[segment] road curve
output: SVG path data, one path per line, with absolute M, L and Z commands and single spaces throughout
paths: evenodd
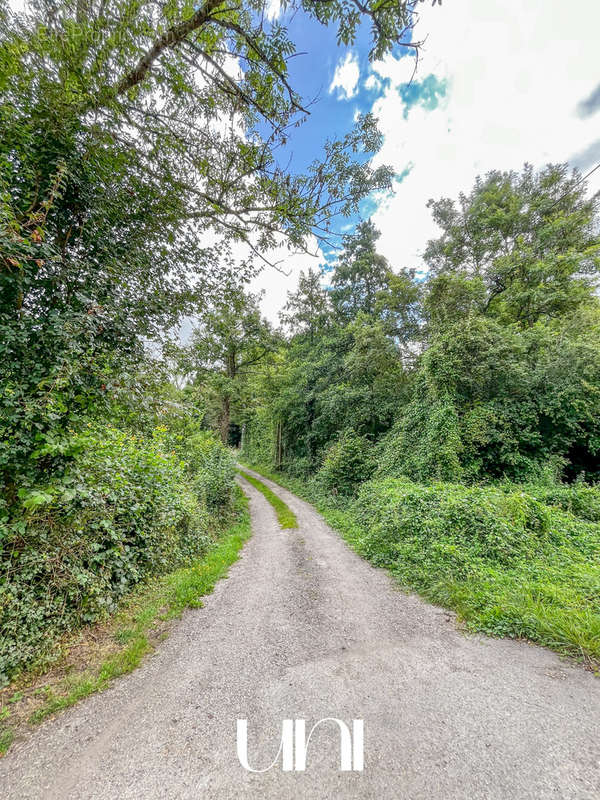
M 544 649 L 522 643 L 462 635 L 450 614 L 397 590 L 389 577 L 356 556 L 308 504 L 266 480 L 297 514 L 300 529 L 282 532 L 265 497 L 241 480 L 249 499 L 254 532 L 240 559 L 199 610 L 188 611 L 167 640 L 142 667 L 107 690 L 41 726 L 31 738 L 0 761 L 0 798 L 113 800 L 168 798 L 392 798 L 396 800 L 495 800 L 600 798 L 600 681 L 582 669 L 568 665 Z M 310 743 L 305 772 L 282 771 L 280 762 L 264 773 L 247 772 L 236 755 L 236 719 L 247 719 L 250 767 L 264 768 L 275 759 L 283 719 L 305 719 L 309 725 L 324 717 L 364 720 L 364 771 L 339 771 L 339 737 L 332 722 L 319 726 Z

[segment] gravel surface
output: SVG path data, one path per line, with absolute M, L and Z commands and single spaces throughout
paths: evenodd
M 453 615 L 397 590 L 388 575 L 357 557 L 308 504 L 265 479 L 298 515 L 299 530 L 281 531 L 265 498 L 242 480 L 250 501 L 254 533 L 237 562 L 201 609 L 187 612 L 163 645 L 139 670 L 41 727 L 0 762 L 0 798 L 96 798 L 122 800 L 129 798 L 392 798 L 396 800 L 555 799 L 600 797 L 600 680 L 543 649 L 517 642 L 466 636 L 457 630 Z M 309 725 L 324 717 L 365 720 L 364 772 L 339 771 L 339 736 L 331 723 L 319 726 L 311 741 L 305 772 L 283 772 L 280 763 L 261 775 L 244 771 L 236 756 L 236 719 L 247 718 L 249 762 L 253 768 L 266 767 L 276 756 L 283 719 L 305 719 Z

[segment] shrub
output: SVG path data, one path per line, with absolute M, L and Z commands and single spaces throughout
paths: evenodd
M 541 486 L 532 484 L 519 485 L 519 490 L 524 491 L 546 504 L 560 508 L 576 517 L 593 522 L 600 523 L 600 487 L 582 483 L 566 484 L 556 483 L 552 485 L 545 485 Z M 515 491 L 515 484 L 502 484 L 503 491 Z
M 240 449 L 240 456 L 253 463 L 272 464 L 274 459 L 274 422 L 268 410 L 264 408 L 258 408 L 252 413 L 244 424 Z
M 123 595 L 147 576 L 168 570 L 202 553 L 208 545 L 208 512 L 187 485 L 187 477 L 179 459 L 163 450 L 160 438 L 148 442 L 112 428 L 105 428 L 74 436 L 73 449 L 79 453 L 61 484 L 21 491 L 22 515 L 0 518 L 0 568 L 4 580 L 0 586 L 0 675 L 5 679 L 21 667 L 48 656 L 57 637 L 67 630 L 95 620 L 113 609 Z
M 358 521 L 366 532 L 363 541 L 365 551 L 379 561 L 397 561 L 399 552 L 416 550 L 421 554 L 444 543 L 474 559 L 508 564 L 517 559 L 535 557 L 547 542 L 550 535 L 550 511 L 544 504 L 521 492 L 507 493 L 489 488 L 467 487 L 457 484 L 435 484 L 427 486 L 401 480 L 371 481 L 361 489 L 355 508 Z
M 423 385 L 417 390 L 416 396 L 407 407 L 399 421 L 383 439 L 378 447 L 378 477 L 399 477 L 406 476 L 414 480 L 423 481 L 438 480 L 453 481 L 460 480 L 463 471 L 459 460 L 462 449 L 457 412 L 448 395 L 438 398 L 427 395 L 427 387 Z
M 318 481 L 327 489 L 341 494 L 348 495 L 352 493 L 360 483 L 367 480 L 372 476 L 375 466 L 373 447 L 369 441 L 352 430 L 348 430 L 330 447 L 325 456 L 323 465 L 317 476 Z
M 600 659 L 600 524 L 589 520 L 597 515 L 597 490 L 590 487 L 531 488 L 524 492 L 523 487 L 466 487 L 458 484 L 442 483 L 425 486 L 407 480 L 390 479 L 371 481 L 362 486 L 347 516 L 352 520 L 352 541 L 357 550 L 374 563 L 391 569 L 405 587 L 415 589 L 431 600 L 456 609 L 472 628 L 496 635 L 526 637 L 569 653 Z
M 183 444 L 182 449 L 187 471 L 190 476 L 194 489 L 210 510 L 229 504 L 232 493 L 236 471 L 235 459 L 229 450 L 209 432 L 201 431 L 187 438 Z

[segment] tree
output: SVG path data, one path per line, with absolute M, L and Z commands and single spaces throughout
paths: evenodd
M 416 345 L 420 343 L 422 337 L 423 321 L 422 298 L 422 286 L 416 279 L 415 270 L 403 270 L 397 273 L 390 271 L 387 276 L 386 286 L 378 292 L 375 307 L 375 314 L 382 322 L 386 334 L 393 339 L 405 363 L 409 363 L 414 359 Z
M 344 238 L 344 249 L 333 274 L 330 293 L 332 304 L 339 318 L 346 324 L 361 314 L 381 321 L 387 334 L 401 350 L 403 358 L 410 360 L 415 343 L 420 337 L 422 324 L 421 297 L 421 288 L 415 277 L 415 270 L 392 271 L 385 258 L 376 252 L 376 244 L 380 235 L 371 221 L 360 222 L 354 234 Z
M 32 0 L 24 13 L 0 9 L 0 329 L 3 400 L 0 459 L 4 482 L 12 487 L 23 480 L 48 479 L 68 456 L 68 430 L 86 414 L 99 413 L 107 395 L 141 356 L 146 341 L 158 337 L 215 291 L 232 269 L 222 258 L 229 241 L 243 240 L 257 254 L 280 242 L 302 249 L 311 233 L 326 237 L 331 219 L 355 211 L 365 193 L 390 185 L 390 169 L 372 167 L 367 156 L 381 143 L 373 118 L 366 114 L 343 140 L 325 142 L 324 155 L 303 174 L 290 174 L 278 164 L 277 153 L 308 112 L 288 79 L 288 61 L 296 52 L 283 25 L 262 22 L 263 3 L 207 0 L 198 6 L 185 0 L 157 4 L 117 0 Z M 349 42 L 365 17 L 373 22 L 373 57 L 380 57 L 412 27 L 415 3 L 379 4 L 372 8 L 353 2 L 353 13 L 342 3 L 307 0 L 290 5 L 323 23 L 337 25 L 341 42 Z
M 256 407 L 268 407 L 267 417 L 278 422 L 273 427 L 281 444 L 282 461 L 304 474 L 318 468 L 327 449 L 342 431 L 352 431 L 372 442 L 392 425 L 399 403 L 406 400 L 410 350 L 420 330 L 419 286 L 410 272 L 393 273 L 375 249 L 378 233 L 371 222 L 358 225 L 356 236 L 345 237 L 345 249 L 332 276 L 332 288 L 324 291 L 316 271 L 301 276 L 298 291 L 290 294 L 281 319 L 291 327 L 291 337 L 282 350 L 276 370 L 267 370 L 269 377 L 255 385 Z M 262 458 L 269 449 L 249 418 L 254 448 L 259 446 Z
M 331 308 L 328 294 L 321 284 L 322 272 L 309 267 L 308 272 L 301 271 L 296 292 L 288 293 L 288 299 L 280 316 L 281 322 L 289 328 L 293 334 L 307 335 L 309 344 L 312 345 L 316 336 L 326 328 L 331 321 Z
M 350 463 L 354 458 L 357 437 L 378 462 L 377 475 L 407 476 L 422 483 L 437 480 L 473 482 L 508 479 L 521 482 L 561 478 L 598 480 L 600 473 L 600 306 L 594 290 L 599 258 L 598 197 L 587 198 L 584 184 L 564 167 L 548 167 L 535 174 L 528 166 L 521 174 L 495 172 L 478 181 L 471 195 L 461 197 L 459 209 L 448 199 L 432 205 L 443 234 L 427 246 L 429 274 L 421 283 L 410 270 L 393 273 L 376 251 L 377 232 L 369 222 L 359 226 L 355 237 L 348 237 L 332 279 L 332 316 L 312 340 L 303 332 L 293 334 L 278 354 L 278 364 L 265 381 L 254 384 L 253 441 L 261 443 L 261 459 L 270 451 L 256 428 L 262 425 L 272 437 L 272 420 L 283 420 L 283 467 L 303 475 L 318 472 L 326 457 L 353 471 L 343 460 L 347 438 Z M 309 318 L 306 296 L 299 293 L 290 304 L 302 332 Z
M 567 165 L 549 165 L 537 173 L 527 164 L 521 173 L 494 171 L 477 180 L 470 194 L 460 194 L 458 208 L 449 198 L 429 202 L 435 220 L 442 230 L 442 236 L 428 243 L 424 256 L 434 278 L 429 284 L 429 308 L 433 318 L 444 319 L 466 312 L 486 313 L 505 321 L 531 326 L 539 319 L 551 319 L 574 310 L 591 296 L 600 264 L 600 234 L 597 223 L 600 195 L 588 198 L 586 186 L 576 171 L 570 172 Z M 435 297 L 448 308 L 438 314 Z M 445 289 L 451 294 L 444 300 Z M 450 309 L 454 302 L 456 311 Z
M 197 7 L 185 0 L 177 0 L 162 7 L 123 0 L 88 0 L 84 5 L 66 0 L 37 0 L 25 14 L 6 12 L 0 20 L 0 45 L 3 49 L 2 70 L 4 144 L 13 148 L 12 168 L 20 178 L 10 183 L 28 208 L 38 186 L 40 198 L 65 149 L 76 150 L 82 165 L 90 148 L 95 157 L 128 167 L 135 210 L 141 184 L 153 197 L 152 185 L 164 204 L 160 209 L 172 226 L 179 219 L 178 232 L 188 223 L 246 240 L 261 251 L 277 242 L 281 234 L 295 246 L 302 246 L 309 232 L 325 233 L 330 218 L 353 212 L 364 193 L 390 184 L 390 169 L 372 169 L 367 159 L 356 160 L 354 152 L 377 149 L 380 139 L 371 116 L 366 115 L 344 140 L 325 144 L 325 158 L 314 163 L 306 175 L 293 175 L 278 165 L 275 154 L 309 112 L 288 80 L 288 61 L 296 52 L 283 24 L 264 24 L 263 3 L 208 0 Z M 351 42 L 363 18 L 373 22 L 373 57 L 381 57 L 401 38 L 407 47 L 417 47 L 407 39 L 415 17 L 415 2 L 377 4 L 372 8 L 352 0 L 353 12 L 336 1 L 302 0 L 288 4 L 317 21 L 337 26 L 340 42 Z M 87 208 L 82 194 L 66 246 L 76 243 Z M 47 130 L 61 134 L 62 147 L 45 147 Z
M 261 317 L 258 305 L 259 296 L 244 292 L 243 286 L 230 282 L 213 302 L 210 308 L 200 315 L 199 324 L 192 337 L 191 344 L 184 350 L 183 359 L 188 374 L 192 375 L 195 382 L 216 394 L 219 406 L 218 423 L 221 440 L 226 444 L 229 438 L 232 404 L 241 399 L 244 377 L 275 349 L 276 338 L 268 322 Z
M 418 480 L 462 475 L 471 480 L 506 478 L 517 481 L 537 480 L 550 468 L 559 476 L 573 478 L 581 473 L 595 481 L 600 471 L 600 343 L 599 332 L 600 308 L 597 302 L 583 307 L 569 316 L 548 324 L 541 322 L 525 328 L 517 324 L 505 325 L 491 317 L 475 316 L 449 326 L 433 338 L 421 361 L 411 402 L 400 411 L 395 435 L 390 438 L 384 462 L 395 465 L 394 473 L 408 475 Z M 439 472 L 442 463 L 453 464 L 452 470 Z
M 375 247 L 380 234 L 371 221 L 360 222 L 354 234 L 344 237 L 344 250 L 336 266 L 332 280 L 331 301 L 340 318 L 346 321 L 356 317 L 359 313 L 375 315 L 377 300 L 379 293 L 388 289 L 390 272 L 386 259 L 377 253 Z

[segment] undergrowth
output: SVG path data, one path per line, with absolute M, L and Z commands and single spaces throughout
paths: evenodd
M 106 689 L 114 679 L 130 672 L 140 665 L 142 659 L 166 635 L 169 622 L 180 616 L 184 609 L 202 607 L 202 597 L 212 592 L 216 583 L 237 559 L 241 548 L 251 532 L 247 501 L 240 489 L 236 488 L 233 520 L 209 548 L 205 556 L 190 565 L 152 579 L 134 592 L 116 614 L 105 624 L 86 629 L 73 637 L 71 651 L 65 655 L 64 662 L 45 675 L 23 674 L 0 692 L 0 756 L 5 753 L 15 737 L 49 716 L 72 706 L 80 700 L 96 692 Z
M 46 670 L 55 658 L 58 639 L 78 628 L 99 621 L 117 610 L 123 598 L 148 579 L 165 574 L 201 558 L 210 544 L 214 519 L 227 507 L 234 484 L 235 466 L 231 453 L 212 437 L 204 433 L 185 439 L 177 449 L 170 443 L 166 429 L 156 428 L 151 435 L 139 436 L 109 426 L 89 427 L 72 435 L 69 467 L 61 479 L 19 492 L 19 500 L 9 507 L 0 500 L 0 687 L 22 671 L 38 667 Z
M 310 501 L 358 553 L 376 565 L 389 569 L 404 589 L 415 591 L 430 601 L 456 611 L 469 629 L 492 635 L 532 641 L 581 660 L 596 670 L 600 665 L 600 526 L 597 522 L 598 490 L 564 486 L 553 490 L 543 487 L 513 485 L 473 487 L 450 483 L 420 484 L 398 478 L 365 482 L 353 499 L 327 494 L 318 481 L 303 481 L 251 464 L 254 469 Z

